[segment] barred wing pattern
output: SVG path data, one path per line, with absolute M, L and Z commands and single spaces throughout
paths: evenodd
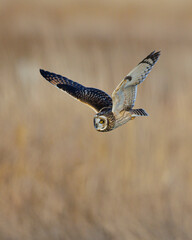
M 126 110 L 133 108 L 136 99 L 137 89 L 137 85 L 144 81 L 147 76 L 158 59 L 160 55 L 160 52 L 156 52 L 154 51 L 151 53 L 138 64 L 122 81 L 117 87 L 112 94 L 113 107 L 112 110 L 115 115 L 118 115 L 121 111 Z
M 45 71 L 41 69 L 40 72 L 43 77 L 52 84 L 66 92 L 78 100 L 86 104 L 87 104 L 97 112 L 106 107 L 108 107 L 112 108 L 112 100 L 110 96 L 106 93 L 98 89 L 94 88 L 89 88 L 84 86 L 65 77 L 57 74 L 46 71 Z

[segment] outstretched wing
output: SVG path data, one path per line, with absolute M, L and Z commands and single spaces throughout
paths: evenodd
M 61 89 L 65 91 L 78 100 L 86 104 L 87 104 L 97 112 L 101 110 L 102 108 L 107 107 L 112 107 L 112 100 L 110 96 L 104 92 L 98 89 L 92 88 L 88 88 L 63 76 L 40 69 L 40 72 L 42 76 L 52 84 Z
M 122 111 L 122 110 L 126 110 L 131 109 L 134 105 L 136 99 L 137 89 L 137 85 L 144 81 L 147 76 L 158 59 L 160 55 L 160 52 L 156 52 L 154 51 L 151 53 L 138 64 L 122 81 L 117 87 L 112 94 L 112 98 L 113 104 L 112 110 L 114 113 L 116 115 Z

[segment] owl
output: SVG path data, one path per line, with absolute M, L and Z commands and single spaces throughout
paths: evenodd
M 160 56 L 160 51 L 158 52 L 153 51 L 136 66 L 120 83 L 112 93 L 112 98 L 106 93 L 104 91 L 94 88 L 86 87 L 63 76 L 40 69 L 40 73 L 45 79 L 58 88 L 66 92 L 78 100 L 86 104 L 95 110 L 96 114 L 94 117 L 94 126 L 97 131 L 102 132 L 107 132 L 115 129 L 120 126 L 137 117 L 142 116 L 148 116 L 145 110 L 140 108 L 138 109 L 133 109 L 135 103 L 137 92 L 137 85 L 143 82 Z

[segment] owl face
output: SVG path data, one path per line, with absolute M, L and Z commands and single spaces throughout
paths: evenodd
M 102 115 L 101 116 L 95 115 L 94 120 L 94 127 L 95 127 L 97 131 L 105 131 L 107 129 L 108 125 L 108 120 L 106 116 Z

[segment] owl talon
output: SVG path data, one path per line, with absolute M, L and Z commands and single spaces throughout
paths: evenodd
M 131 117 L 131 120 L 135 119 L 137 117 Z

